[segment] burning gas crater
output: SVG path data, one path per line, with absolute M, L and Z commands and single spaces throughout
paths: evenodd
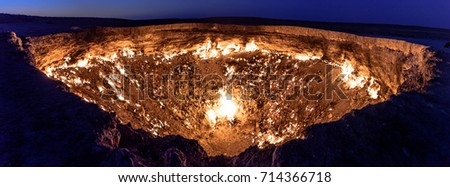
M 271 144 L 279 144 L 296 138 L 305 138 L 304 131 L 308 126 L 337 120 L 352 110 L 383 101 L 402 91 L 419 90 L 431 77 L 431 66 L 426 63 L 432 57 L 425 47 L 401 41 L 360 37 L 346 34 L 311 29 L 287 27 L 252 27 L 198 24 L 174 25 L 113 29 L 107 28 L 83 31 L 79 33 L 52 35 L 28 39 L 27 48 L 33 59 L 33 64 L 50 78 L 61 81 L 72 92 L 89 102 L 96 103 L 105 111 L 114 112 L 119 120 L 157 136 L 178 135 L 198 141 L 209 155 L 236 155 L 251 146 L 264 147 Z

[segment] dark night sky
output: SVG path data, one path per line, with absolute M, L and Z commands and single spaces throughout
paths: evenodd
M 101 17 L 108 17 L 138 19 L 173 18 L 194 18 L 224 16 L 238 16 L 259 17 L 301 20 L 341 22 L 381 23 L 424 26 L 446 28 L 450 28 L 450 0 L 307 0 L 227 0 L 146 0 L 51 0 L 0 0 L 0 12 L 6 13 L 51 16 Z

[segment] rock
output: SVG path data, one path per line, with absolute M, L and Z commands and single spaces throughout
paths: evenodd
M 120 149 L 117 149 L 108 155 L 108 156 L 100 165 L 100 166 L 107 167 L 129 167 L 134 166 L 133 157 L 132 153 L 130 153 L 128 149 L 122 148 L 118 148 Z
M 168 148 L 170 149 L 166 150 L 164 160 L 165 166 L 172 167 L 180 167 L 186 166 L 186 158 L 183 152 L 176 148 Z
M 111 122 L 105 125 L 105 127 L 101 133 L 99 133 L 98 138 L 98 143 L 106 147 L 108 147 L 112 149 L 119 147 L 119 143 L 120 141 L 121 135 L 118 129 L 117 130 L 117 125 L 120 125 L 118 121 L 116 120 L 111 120 Z M 114 119 L 114 116 L 111 116 L 112 119 Z
M 18 51 L 23 51 L 22 42 L 21 38 L 17 36 L 15 32 L 11 32 L 9 33 L 9 37 L 8 41 L 9 43 L 14 45 Z
M 447 42 L 444 47 L 446 48 L 450 48 L 450 42 Z

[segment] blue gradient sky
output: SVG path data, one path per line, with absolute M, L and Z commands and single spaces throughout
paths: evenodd
M 7 13 L 49 16 L 103 17 L 127 18 L 132 19 L 177 18 L 194 18 L 224 16 L 244 16 L 317 21 L 346 22 L 381 23 L 424 26 L 446 28 L 450 28 L 450 0 L 307 0 L 224 0 L 220 1 L 216 0 L 96 0 L 0 0 L 0 12 Z

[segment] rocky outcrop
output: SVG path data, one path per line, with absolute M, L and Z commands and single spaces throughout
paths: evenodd
M 23 51 L 22 41 L 21 38 L 17 37 L 16 33 L 14 32 L 10 32 L 6 33 L 7 36 L 5 37 L 9 38 L 8 41 L 8 42 L 14 46 L 16 46 L 17 50 L 19 51 Z

